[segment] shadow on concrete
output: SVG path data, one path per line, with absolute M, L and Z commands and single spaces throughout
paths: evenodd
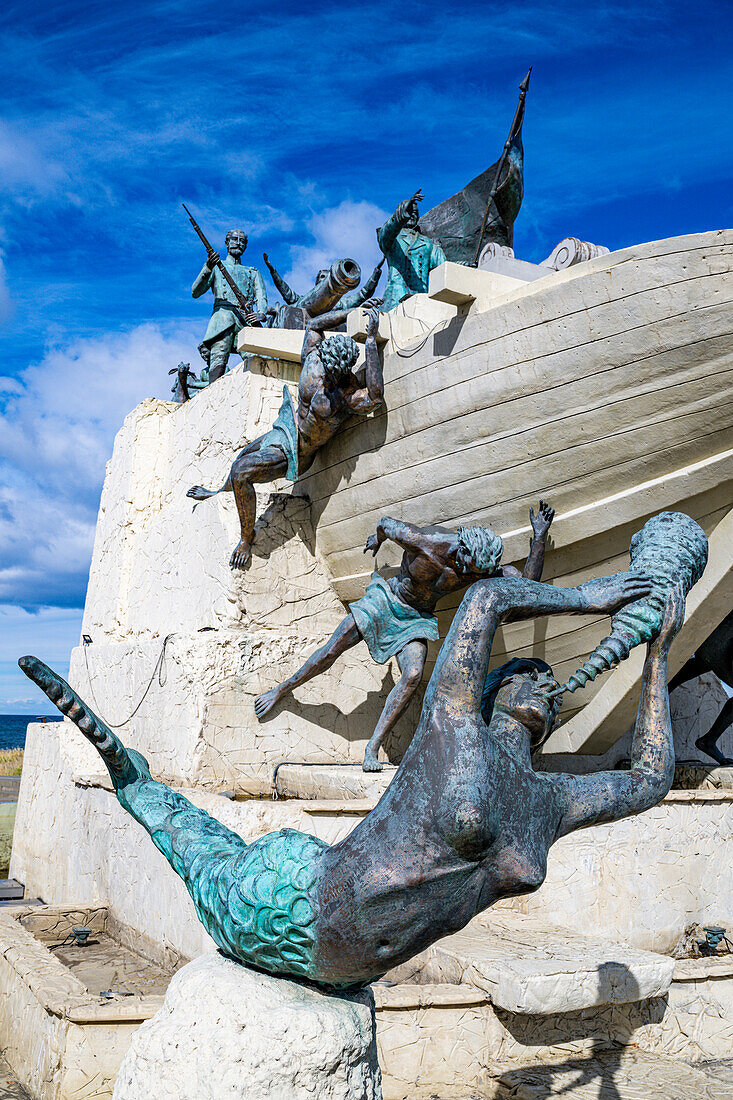
M 598 968 L 599 991 L 603 997 L 611 985 L 623 984 L 629 1002 L 619 1005 L 605 1005 L 561 1015 L 525 1017 L 497 1009 L 502 1024 L 524 1048 L 577 1044 L 586 1045 L 586 1052 L 558 1061 L 540 1062 L 502 1074 L 498 1080 L 506 1090 L 506 1096 L 522 1100 L 539 1100 L 564 1095 L 581 1100 L 627 1100 L 629 1093 L 620 1078 L 624 1051 L 633 1045 L 633 1034 L 640 1026 L 661 1022 L 667 1007 L 667 997 L 634 1000 L 634 991 L 640 992 L 632 972 L 623 964 L 609 961 Z
M 370 737 L 377 718 L 395 682 L 391 669 L 386 667 L 380 688 L 369 692 L 359 705 L 347 713 L 343 712 L 336 703 L 324 702 L 316 704 L 302 702 L 291 695 L 282 700 L 261 722 L 263 727 L 284 710 L 289 711 L 310 722 L 334 733 L 348 741 L 366 740 Z M 410 721 L 410 707 L 408 712 L 400 718 L 383 745 L 389 764 L 396 764 L 400 762 L 416 728 L 416 721 Z

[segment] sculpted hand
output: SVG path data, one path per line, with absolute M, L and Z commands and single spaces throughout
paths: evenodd
M 685 613 L 685 600 L 681 586 L 675 586 L 670 592 L 667 601 L 659 634 L 649 645 L 648 650 L 651 656 L 664 657 L 668 654 L 672 641 L 679 631 L 684 621 Z
M 244 315 L 244 319 L 248 325 L 261 324 L 265 321 L 266 315 L 262 313 L 254 311 L 255 312 L 250 312 Z
M 587 581 L 577 587 L 588 611 L 604 614 L 612 614 L 628 603 L 642 598 L 650 593 L 653 585 L 641 571 L 630 571 Z
M 408 201 L 408 205 L 411 206 L 423 201 L 424 195 L 421 189 L 418 189 Z
M 370 303 L 375 303 L 364 307 L 367 313 L 367 321 L 366 332 L 367 338 L 376 337 L 379 327 L 380 312 L 377 303 L 381 304 L 381 299 L 369 299 Z
M 211 250 L 207 255 L 206 263 L 206 267 L 211 271 L 218 264 L 220 260 L 220 255 L 216 250 Z
M 538 513 L 536 516 L 533 509 L 534 508 L 530 507 L 530 520 L 533 530 L 535 538 L 543 538 L 548 532 L 555 515 L 555 510 L 548 505 L 546 501 L 540 500 Z
M 375 558 L 382 542 L 376 533 L 369 536 L 364 549 L 364 553 L 372 552 Z

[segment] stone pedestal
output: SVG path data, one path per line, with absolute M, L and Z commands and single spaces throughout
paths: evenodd
M 203 956 L 177 973 L 168 989 L 163 1008 L 137 1031 L 119 1071 L 113 1100 L 135 1100 L 153 1096 L 158 1100 L 338 1100 L 382 1100 L 381 1082 L 376 1049 L 373 996 L 369 990 L 355 994 L 325 994 L 301 984 L 248 969 L 217 954 Z

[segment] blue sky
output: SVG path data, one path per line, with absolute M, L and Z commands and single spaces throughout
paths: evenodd
M 190 285 L 204 258 L 179 204 L 186 200 L 218 243 L 229 226 L 242 224 L 249 232 L 248 260 L 259 264 L 264 249 L 299 289 L 307 287 L 316 268 L 338 255 L 353 255 L 367 268 L 375 259 L 374 227 L 401 200 L 422 186 L 428 207 L 451 194 L 498 156 L 515 106 L 517 87 L 530 62 L 534 67 L 525 123 L 526 197 L 514 234 L 516 255 L 536 262 L 568 233 L 617 249 L 631 243 L 732 224 L 731 4 L 541 2 L 441 5 L 402 2 L 282 4 L 268 8 L 182 0 L 117 5 L 69 0 L 34 5 L 7 0 L 0 13 L 3 66 L 0 125 L 0 320 L 4 334 L 0 379 L 0 711 L 35 711 L 40 704 L 13 663 L 28 649 L 63 667 L 78 636 L 103 469 L 123 417 L 141 398 L 168 394 L 168 369 L 183 358 L 196 362 L 209 304 L 190 299 Z

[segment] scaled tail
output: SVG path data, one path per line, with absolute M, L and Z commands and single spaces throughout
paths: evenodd
M 108 770 L 116 791 L 142 779 L 150 779 L 149 767 L 144 757 L 135 750 L 128 750 L 107 725 L 93 713 L 87 705 L 67 683 L 43 662 L 34 656 L 24 656 L 19 659 L 18 663 L 23 672 L 39 687 L 64 715 L 70 718 L 99 752 Z
M 126 748 L 120 740 L 88 707 L 67 683 L 40 660 L 27 655 L 17 662 L 25 674 L 39 686 L 64 715 L 74 721 L 103 758 L 111 777 L 120 803 L 146 830 L 155 844 L 184 882 L 194 902 L 198 915 L 219 946 L 231 952 L 236 946 L 231 937 L 226 911 L 228 880 L 236 861 L 246 855 L 248 846 L 242 838 L 168 786 L 151 778 L 147 761 L 138 751 Z M 227 885 L 222 894 L 219 888 L 221 880 Z

